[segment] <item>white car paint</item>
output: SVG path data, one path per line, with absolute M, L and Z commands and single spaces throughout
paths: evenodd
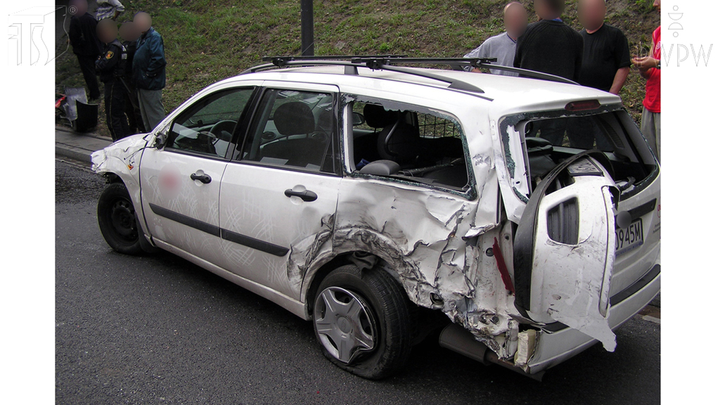
M 475 84 L 485 91 L 481 94 L 450 90 L 441 82 L 400 73 L 364 70 L 358 75 L 344 75 L 342 66 L 275 70 L 237 76 L 207 87 L 175 110 L 150 134 L 126 138 L 93 155 L 94 171 L 119 175 L 144 216 L 143 233 L 148 240 L 272 300 L 301 317 L 310 318 L 306 305 L 313 276 L 334 257 L 355 251 L 370 252 L 380 258 L 402 284 L 410 300 L 417 305 L 442 311 L 454 322 L 464 327 L 503 360 L 536 374 L 599 340 L 611 351 L 615 346 L 612 330 L 647 303 L 659 290 L 659 274 L 622 303 L 622 315 L 608 304 L 611 297 L 626 290 L 659 263 L 659 215 L 644 213 L 645 244 L 615 259 L 614 220 L 609 210 L 628 210 L 652 201 L 659 208 L 659 173 L 639 193 L 618 202 L 611 202 L 609 188 L 616 186 L 608 174 L 563 191 L 595 201 L 582 207 L 581 233 L 586 255 L 571 247 L 545 241 L 537 243 L 529 319 L 518 311 L 514 296 L 502 279 L 497 254 L 502 254 L 513 279 L 513 225 L 521 222 L 530 192 L 523 135 L 511 127 L 502 127 L 503 118 L 513 115 L 563 109 L 568 102 L 595 99 L 604 107 L 619 104 L 618 96 L 578 86 L 528 79 L 441 70 L 431 72 Z M 232 86 L 273 87 L 338 92 L 343 175 L 335 177 L 183 155 L 154 147 L 156 138 L 165 138 L 175 117 L 205 95 Z M 352 122 L 349 105 L 356 100 L 377 102 L 388 108 L 418 106 L 456 121 L 462 126 L 471 189 L 463 193 L 358 174 L 352 161 Z M 289 249 L 287 255 L 273 255 L 174 223 L 153 213 L 151 202 L 220 228 Z M 315 191 L 321 198 L 311 203 L 282 195 L 286 189 Z M 178 176 L 181 188 L 170 194 L 159 186 L 162 174 Z M 205 185 L 188 177 L 200 169 L 214 180 Z M 570 327 L 553 332 L 544 327 L 557 321 Z M 532 324 L 537 333 L 520 332 L 520 322 Z M 546 200 L 542 210 L 550 209 L 561 195 Z M 490 256 L 495 240 L 500 239 L 500 251 Z M 640 150 L 643 160 L 653 159 L 649 151 Z M 572 335 L 565 343 L 559 336 Z

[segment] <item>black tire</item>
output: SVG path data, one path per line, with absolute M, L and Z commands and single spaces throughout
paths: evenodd
M 137 222 L 137 218 L 132 201 L 126 188 L 123 183 L 110 183 L 104 190 L 99 199 L 97 209 L 98 222 L 100 230 L 105 240 L 112 249 L 120 253 L 132 255 L 139 255 L 144 253 L 141 243 L 140 238 L 145 236 L 140 235 L 141 229 Z
M 346 265 L 332 271 L 321 282 L 314 298 L 313 315 L 313 323 L 316 336 L 325 356 L 335 365 L 349 372 L 364 378 L 373 379 L 385 378 L 399 371 L 406 363 L 410 355 L 412 344 L 413 317 L 415 313 L 402 287 L 391 275 L 380 269 L 359 270 L 355 265 Z M 339 347 L 333 353 L 325 346 L 329 344 L 331 349 L 338 347 L 331 335 L 343 329 L 351 331 L 341 336 L 346 336 L 357 333 L 346 319 L 341 322 L 342 315 L 329 315 L 334 312 L 326 305 L 328 294 L 332 294 L 343 302 L 357 299 L 364 307 L 359 316 L 361 322 L 354 324 L 356 330 L 358 325 L 364 330 L 363 336 L 372 335 L 373 349 L 362 348 L 356 349 L 354 357 L 348 362 L 342 361 L 338 358 L 340 351 Z M 325 331 L 333 327 L 338 328 L 332 332 L 320 333 L 319 329 Z M 326 290 L 326 296 L 320 298 Z

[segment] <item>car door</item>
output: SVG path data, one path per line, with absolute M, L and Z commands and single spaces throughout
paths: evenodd
M 615 213 L 619 199 L 619 192 L 606 167 L 597 159 L 604 160 L 601 152 L 582 152 L 555 167 L 535 189 L 529 200 L 517 229 L 514 244 L 514 266 L 516 307 L 524 315 L 537 322 L 547 324 L 557 321 L 582 332 L 602 342 L 607 350 L 612 351 L 615 347 L 615 336 L 608 324 L 607 316 L 610 305 L 609 292 L 615 257 Z
M 263 285 L 295 299 L 299 299 L 301 278 L 297 274 L 291 275 L 288 269 L 292 255 L 329 236 L 336 207 L 339 184 L 337 156 L 337 88 L 333 86 L 313 85 L 293 85 L 291 89 L 279 83 L 267 83 L 246 138 L 225 170 L 220 196 L 219 217 L 222 236 L 223 260 L 221 266 L 243 277 Z
M 218 202 L 221 180 L 227 165 L 226 157 L 232 152 L 232 134 L 239 129 L 242 115 L 254 91 L 251 86 L 219 90 L 201 98 L 176 116 L 171 123 L 167 140 L 162 148 L 149 148 L 143 155 L 140 174 L 143 210 L 148 228 L 156 243 L 163 244 L 177 250 L 211 261 L 220 254 L 218 212 Z

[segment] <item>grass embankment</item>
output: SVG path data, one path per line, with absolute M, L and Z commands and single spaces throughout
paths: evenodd
M 163 35 L 167 61 L 167 86 L 163 93 L 165 108 L 168 113 L 197 91 L 218 80 L 232 76 L 260 62 L 262 55 L 300 55 L 300 0 L 248 0 L 241 2 L 233 0 L 173 0 L 139 0 L 126 3 L 126 12 L 118 18 L 119 22 L 130 20 L 136 11 L 148 11 L 153 17 L 153 27 Z M 400 0 L 330 1 L 314 0 L 315 55 L 348 54 L 403 54 L 419 57 L 460 57 L 490 36 L 503 32 L 502 9 L 508 0 L 464 0 L 460 1 Z M 608 23 L 622 29 L 628 37 L 631 55 L 648 52 L 652 31 L 659 23 L 659 15 L 651 9 L 652 0 L 616 0 L 608 4 Z M 80 86 L 84 84 L 75 56 L 67 52 L 56 60 L 56 91 L 60 94 L 65 86 Z M 644 95 L 644 81 L 636 71 L 632 70 L 620 97 L 638 123 Z M 576 14 L 576 1 L 569 1 L 563 20 L 575 28 L 580 29 Z M 108 134 L 102 113 L 98 133 Z M 525 4 L 532 15 L 532 1 L 524 0 Z

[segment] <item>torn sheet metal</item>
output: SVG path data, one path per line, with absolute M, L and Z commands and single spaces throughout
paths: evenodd
M 530 280 L 518 279 L 518 289 L 529 291 L 529 295 L 518 292 L 518 304 L 525 308 L 530 318 L 537 322 L 544 323 L 560 322 L 602 342 L 607 351 L 613 351 L 615 347 L 615 336 L 608 323 L 609 296 L 610 284 L 615 258 L 615 226 L 613 194 L 614 182 L 602 165 L 588 156 L 577 155 L 566 162 L 569 168 L 554 172 L 538 186 L 527 208 L 537 215 L 528 215 L 519 226 L 516 250 L 525 245 L 525 237 L 532 228 L 532 258 Z M 573 183 L 545 195 L 545 184 L 552 183 L 556 174 L 566 170 L 573 178 Z M 521 264 L 516 269 L 517 274 L 526 273 L 526 267 Z M 518 254 L 516 258 L 526 262 L 528 255 Z M 558 227 L 562 227 L 567 232 L 557 233 Z
M 124 181 L 132 179 L 135 184 L 139 186 L 137 180 L 138 167 L 140 163 L 142 152 L 147 146 L 149 138 L 154 138 L 149 134 L 138 134 L 121 139 L 101 150 L 96 151 L 91 154 L 91 160 L 92 164 L 91 169 L 97 173 L 113 173 L 120 176 Z
M 493 350 L 502 358 L 512 358 L 517 346 L 518 323 L 509 314 L 517 314 L 512 303 L 512 295 L 506 292 L 494 258 L 485 255 L 484 250 L 492 247 L 493 239 L 485 236 L 498 234 L 494 208 L 481 211 L 485 204 L 446 193 L 441 193 L 419 186 L 358 178 L 346 178 L 341 184 L 337 212 L 334 218 L 328 218 L 326 231 L 293 246 L 287 273 L 291 279 L 300 281 L 316 266 L 315 261 L 325 262 L 339 254 L 361 251 L 378 256 L 397 277 L 403 285 L 411 301 L 421 306 L 441 310 L 456 323 L 471 331 L 475 337 Z M 497 190 L 488 185 L 485 198 L 498 200 Z M 334 229 L 329 237 L 329 224 L 334 221 Z
M 493 143 L 493 157 L 495 165 L 497 169 L 497 175 L 501 191 L 504 197 L 503 201 L 507 217 L 511 221 L 515 223 L 519 223 L 528 200 L 529 190 L 526 169 L 521 158 L 524 154 L 519 143 L 511 142 L 511 139 L 520 138 L 520 133 L 516 131 L 512 125 L 504 125 L 501 133 L 495 121 L 491 121 L 491 132 Z

